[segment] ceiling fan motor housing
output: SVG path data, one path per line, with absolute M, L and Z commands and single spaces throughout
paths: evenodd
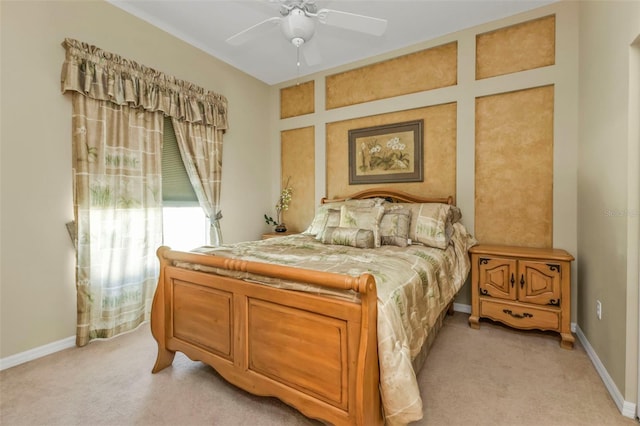
M 314 19 L 306 15 L 304 11 L 298 7 L 294 7 L 285 18 L 282 19 L 281 26 L 282 31 L 289 41 L 293 44 L 298 47 L 311 39 L 315 32 L 315 23 Z

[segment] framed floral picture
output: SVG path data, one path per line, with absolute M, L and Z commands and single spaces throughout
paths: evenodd
M 417 182 L 423 181 L 423 120 L 349 130 L 349 184 Z

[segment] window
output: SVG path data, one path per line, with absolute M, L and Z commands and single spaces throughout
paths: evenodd
M 187 207 L 175 207 L 165 206 L 163 209 L 163 244 L 177 250 L 187 251 L 206 244 L 206 236 L 208 228 L 208 222 L 204 213 L 201 207 L 185 206 Z
M 208 221 L 203 210 L 199 205 L 196 195 L 191 184 L 183 163 L 170 117 L 165 117 L 164 122 L 162 166 L 163 218 L 163 244 L 178 250 L 188 250 L 207 244 Z

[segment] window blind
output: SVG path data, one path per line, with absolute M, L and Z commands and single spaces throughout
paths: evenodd
M 170 117 L 164 117 L 163 145 L 162 158 L 162 186 L 163 204 L 166 206 L 199 206 L 198 200 L 191 184 L 181 156 L 172 122 Z

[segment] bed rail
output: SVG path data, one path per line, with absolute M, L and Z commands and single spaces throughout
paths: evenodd
M 279 265 L 227 258 L 207 254 L 188 252 L 174 251 L 164 245 L 157 250 L 157 254 L 160 260 L 170 264 L 177 262 L 184 262 L 218 268 L 226 270 L 250 273 L 267 277 L 296 281 L 345 290 L 352 290 L 360 293 L 375 292 L 375 278 L 369 274 L 363 274 L 359 276 L 350 276 L 327 272 L 314 271 Z

